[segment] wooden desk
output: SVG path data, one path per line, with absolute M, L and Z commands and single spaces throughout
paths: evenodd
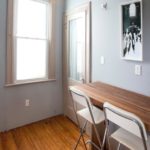
M 102 107 L 103 103 L 107 101 L 108 102 L 123 109 L 133 113 L 140 117 L 144 123 L 146 127 L 147 130 L 150 131 L 150 97 L 146 96 L 136 93 L 126 90 L 116 87 L 100 82 L 96 82 L 94 83 L 86 84 L 75 86 L 78 89 L 84 92 L 89 96 L 94 104 L 98 106 Z

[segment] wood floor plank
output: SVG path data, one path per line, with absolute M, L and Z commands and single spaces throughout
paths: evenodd
M 2 141 L 1 136 L 2 134 L 0 132 L 0 150 L 4 149 L 2 147 Z
M 14 140 L 13 136 L 11 132 L 3 132 L 5 133 L 1 133 L 1 146 L 0 146 L 2 150 L 17 150 L 17 146 Z
M 75 124 L 73 123 L 67 118 L 63 116 L 59 116 L 41 121 L 25 126 L 15 129 L 11 130 L 7 132 L 3 133 L 0 134 L 0 150 L 72 150 L 79 136 L 79 130 Z M 78 150 L 84 150 L 84 146 L 82 142 L 81 141 L 78 147 Z M 86 140 L 89 137 L 85 136 Z

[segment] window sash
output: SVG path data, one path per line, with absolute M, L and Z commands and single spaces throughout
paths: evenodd
M 50 8 L 51 9 L 53 9 L 49 6 L 51 6 L 50 3 L 51 0 L 30 0 L 33 1 L 38 2 L 45 3 L 47 4 L 46 9 L 46 37 L 44 38 L 40 38 L 43 39 L 48 39 L 46 40 L 50 39 L 50 38 L 52 27 L 50 22 L 53 20 L 49 18 L 51 18 L 50 14 L 51 14 Z M 17 19 L 18 14 L 17 16 L 18 10 L 18 1 L 20 0 L 12 0 L 14 1 L 13 10 L 13 21 L 14 19 L 13 26 L 13 30 L 12 28 L 13 32 L 13 36 L 18 37 L 35 38 L 39 38 L 35 36 L 36 37 L 30 36 L 23 36 L 25 35 L 20 36 L 17 32 L 17 25 L 18 17 Z
M 47 80 L 48 78 L 48 66 L 49 54 L 48 56 L 49 50 L 49 40 L 43 39 L 29 38 L 18 37 L 14 37 L 14 56 L 12 57 L 14 57 L 13 61 L 14 59 L 13 65 L 14 63 L 14 70 L 13 79 L 14 83 L 18 83 L 31 81 L 35 81 L 43 79 Z M 17 49 L 16 45 L 17 43 L 17 39 L 24 39 L 28 40 L 45 41 L 46 43 L 46 56 L 45 63 L 46 69 L 45 76 L 40 78 L 40 77 L 38 78 L 24 79 L 21 80 L 17 79 Z

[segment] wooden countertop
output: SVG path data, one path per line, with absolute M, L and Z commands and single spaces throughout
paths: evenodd
M 145 125 L 148 131 L 150 131 L 150 97 L 146 96 L 133 92 L 123 89 L 107 84 L 100 82 L 93 82 L 95 83 L 85 84 L 74 86 L 78 89 L 86 93 L 91 99 L 94 104 L 101 107 L 105 101 L 109 102 L 114 105 L 126 110 L 135 114 L 141 118 Z

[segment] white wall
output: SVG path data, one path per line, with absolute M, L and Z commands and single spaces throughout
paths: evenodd
M 128 1 L 129 0 L 108 0 L 108 9 L 106 10 L 101 8 L 101 3 L 106 1 L 104 0 L 92 0 L 92 57 L 92 81 L 101 81 L 126 89 L 140 93 L 150 96 L 150 44 L 149 46 L 150 39 L 150 21 L 149 17 L 150 11 L 150 0 L 143 0 L 143 33 L 144 37 L 143 38 L 143 44 L 144 62 L 128 61 L 122 60 L 120 57 L 120 30 L 119 7 L 120 3 Z M 83 3 L 88 2 L 88 0 L 66 0 L 66 10 L 70 10 L 75 7 Z M 134 67 L 136 63 L 142 65 L 142 72 L 143 70 L 142 76 L 134 76 Z M 104 55 L 106 63 L 103 65 L 100 64 L 100 57 Z
M 64 1 L 62 0 L 61 1 L 57 0 L 57 4 L 56 23 L 56 77 L 57 81 L 55 82 L 36 83 L 32 84 L 22 85 L 10 87 L 4 87 L 5 81 L 6 59 L 6 30 L 7 22 L 6 24 L 7 8 L 7 0 L 0 0 L 0 131 L 6 130 L 20 126 L 26 124 L 39 120 L 63 113 L 62 87 L 62 31 L 62 19 L 64 7 Z M 31 107 L 26 107 L 24 106 L 25 102 L 25 99 L 30 99 L 31 103 Z

